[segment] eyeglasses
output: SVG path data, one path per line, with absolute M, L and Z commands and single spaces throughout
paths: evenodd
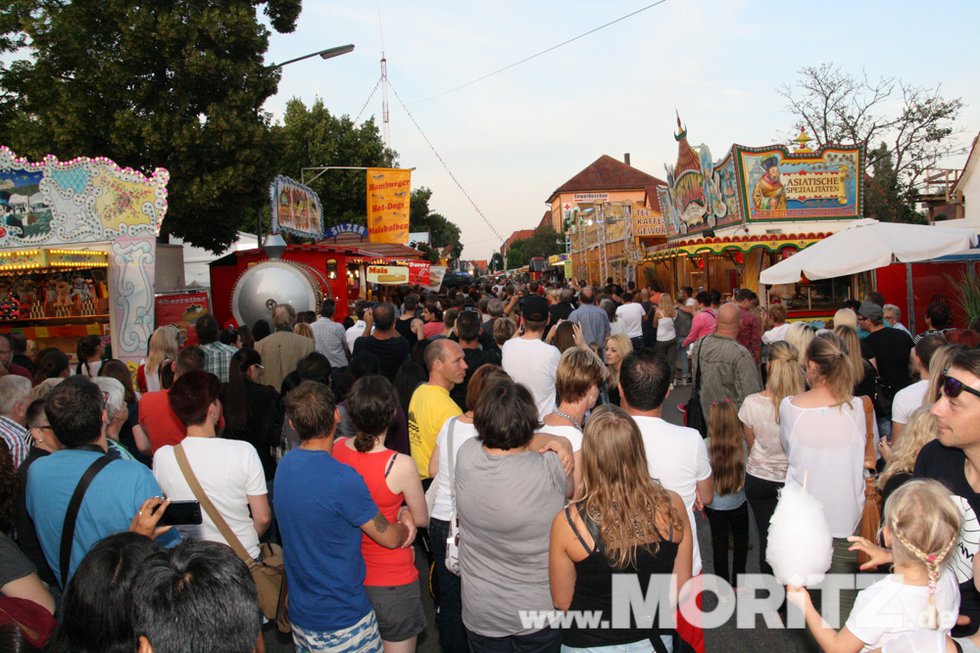
M 975 396 L 980 397 L 980 391 L 970 387 L 954 377 L 948 376 L 948 370 L 940 377 L 940 383 L 943 394 L 950 398 L 956 398 L 964 391 Z

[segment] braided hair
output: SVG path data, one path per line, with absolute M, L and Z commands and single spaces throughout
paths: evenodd
M 915 479 L 905 483 L 890 496 L 885 506 L 885 524 L 893 537 L 892 550 L 896 564 L 919 565 L 926 569 L 928 580 L 928 611 L 923 622 L 925 627 L 935 630 L 941 626 L 935 600 L 935 592 L 944 564 L 958 541 L 961 524 L 961 513 L 950 496 L 948 489 L 937 481 L 926 479 Z

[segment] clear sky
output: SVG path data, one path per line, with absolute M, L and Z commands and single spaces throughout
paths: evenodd
M 427 186 L 434 191 L 431 207 L 456 223 L 462 229 L 463 259 L 487 259 L 501 242 L 474 209 L 413 124 L 398 95 L 456 177 L 500 235 L 538 224 L 550 193 L 604 153 L 620 159 L 629 151 L 634 167 L 661 178 L 676 155 L 674 111 L 679 110 L 693 144 L 708 144 L 716 160 L 734 142 L 751 146 L 767 145 L 785 137 L 796 125 L 775 88 L 794 81 L 799 68 L 833 61 L 852 73 L 896 77 L 920 86 L 941 85 L 945 97 L 961 97 L 967 105 L 960 115 L 957 144 L 965 151 L 980 128 L 980 38 L 980 2 L 965 0 L 930 3 L 884 0 L 765 3 L 736 0 L 671 0 L 488 79 L 434 99 L 428 99 L 651 4 L 655 0 L 494 0 L 484 3 L 419 0 L 306 0 L 294 34 L 272 34 L 267 60 L 272 63 L 336 45 L 355 43 L 355 52 L 327 61 L 316 58 L 284 67 L 278 94 L 265 107 L 279 120 L 287 100 L 297 96 L 308 104 L 320 97 L 332 112 L 357 117 L 379 79 L 382 42 L 388 64 L 391 143 L 402 167 L 415 167 L 412 187 Z M 380 88 L 362 115 L 382 120 Z M 965 152 L 943 163 L 960 168 Z M 311 161 L 309 165 L 345 165 L 344 161 Z

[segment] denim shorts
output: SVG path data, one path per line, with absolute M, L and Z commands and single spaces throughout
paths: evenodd
M 305 630 L 292 623 L 292 635 L 297 653 L 382 653 L 383 649 L 374 612 L 373 610 L 351 627 L 335 631 L 327 631 Z

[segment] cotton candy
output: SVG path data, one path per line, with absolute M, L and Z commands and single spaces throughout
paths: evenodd
M 821 582 L 831 564 L 833 547 L 832 539 L 821 503 L 800 486 L 789 481 L 780 492 L 779 501 L 770 522 L 768 534 L 767 560 L 780 584 L 801 587 L 813 586 Z

